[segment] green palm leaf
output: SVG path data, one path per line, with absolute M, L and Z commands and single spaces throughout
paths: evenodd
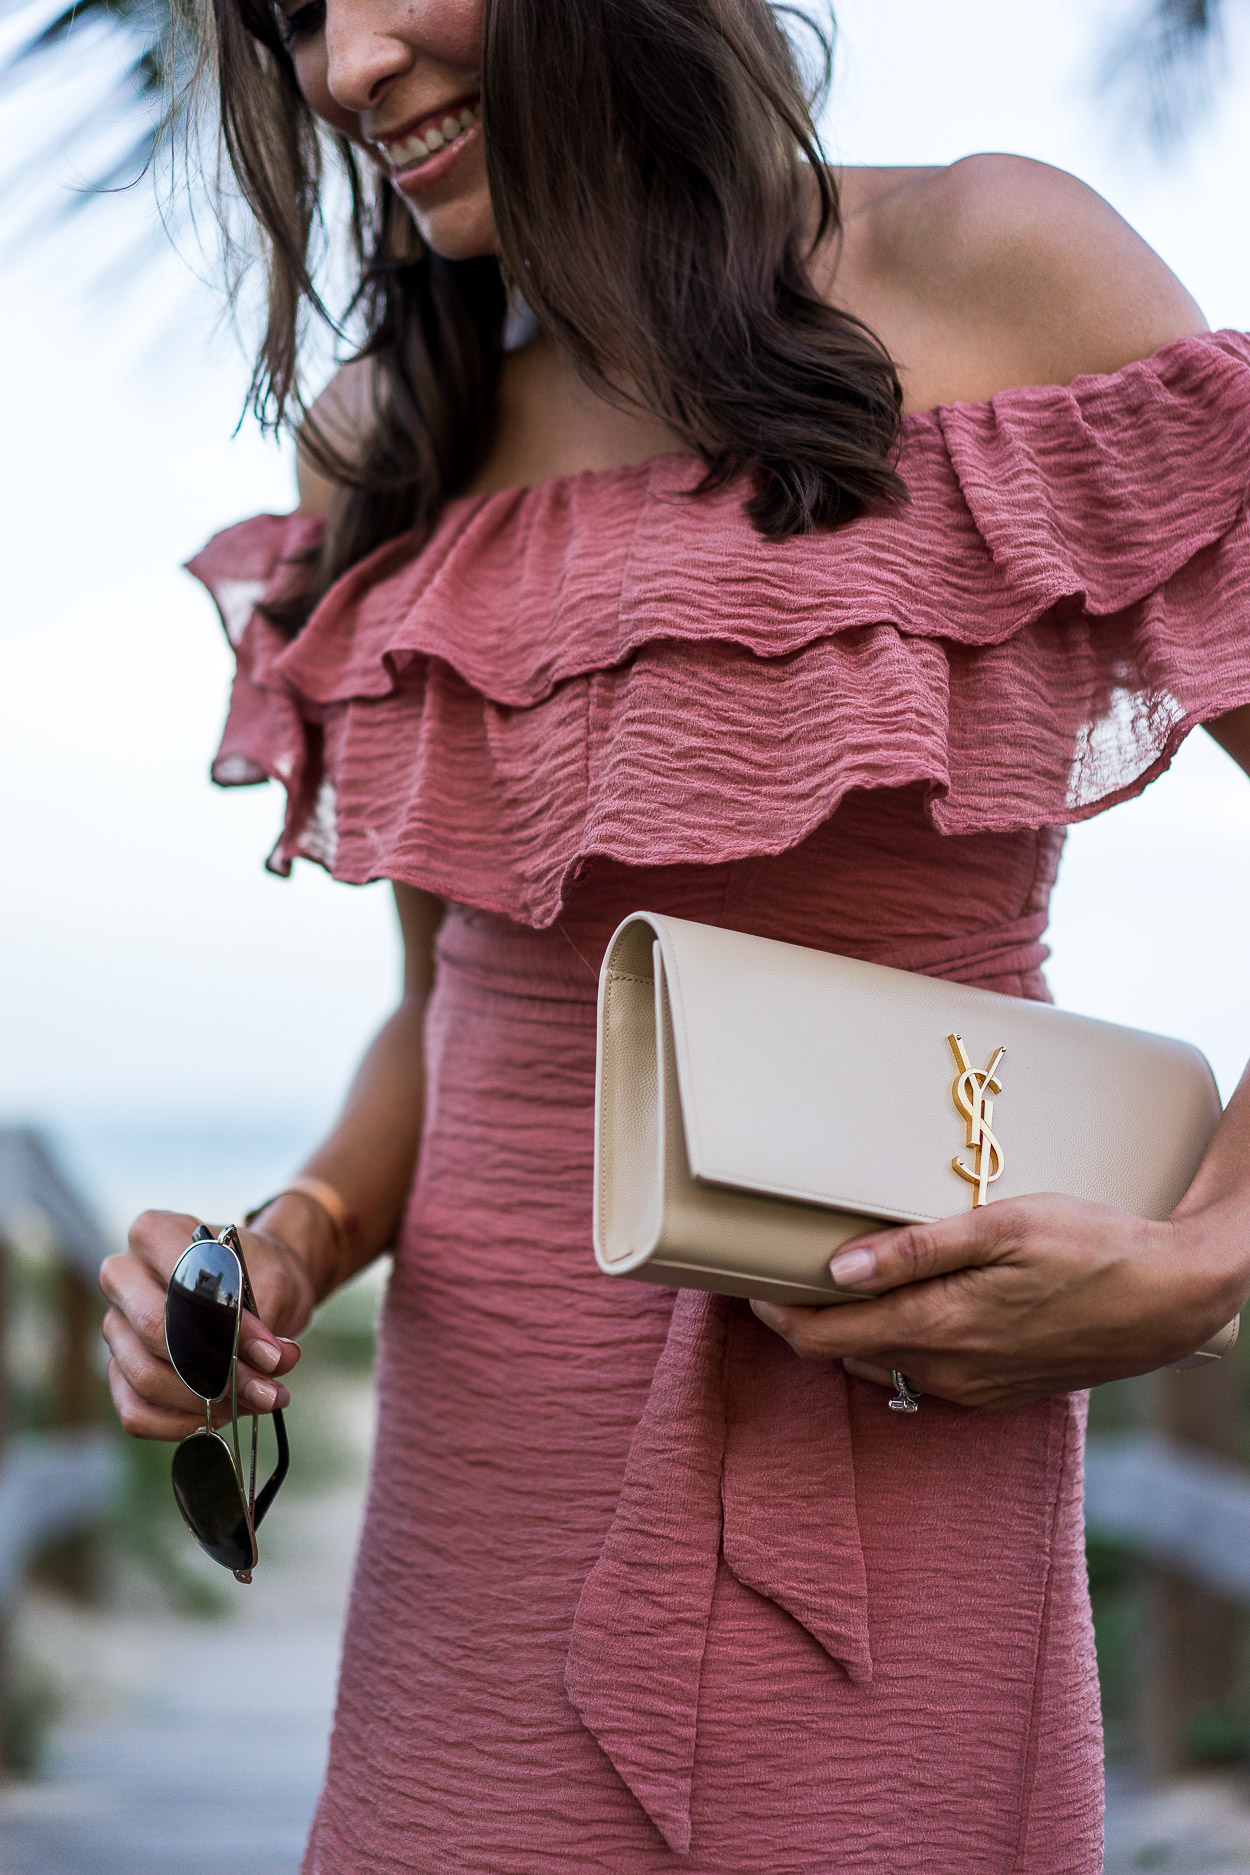
M 1225 0 L 1148 0 L 1142 11 L 1118 32 L 1102 71 L 1102 88 L 1121 94 L 1130 120 L 1161 153 L 1177 147 L 1206 112 L 1223 65 Z
M 31 29 L 0 71 L 0 85 L 11 86 L 28 73 L 74 59 L 79 68 L 94 46 L 102 55 L 97 62 L 105 79 L 96 102 L 55 140 L 61 148 L 109 150 L 88 169 L 87 189 L 69 198 L 71 206 L 90 199 L 93 192 L 123 186 L 151 167 L 163 133 L 176 126 L 202 49 L 202 29 L 197 23 L 196 0 L 74 0 Z M 1141 12 L 1117 33 L 1101 73 L 1102 88 L 1120 94 L 1130 122 L 1161 150 L 1175 146 L 1203 115 L 1220 69 L 1225 0 L 1145 0 Z
M 28 4 L 24 11 L 46 15 L 32 24 L 0 69 L 0 87 L 9 90 L 42 72 L 59 74 L 91 67 L 99 72 L 101 82 L 95 98 L 49 140 L 50 146 L 85 158 L 86 186 L 65 198 L 66 208 L 78 207 L 96 193 L 125 186 L 150 169 L 163 136 L 178 123 L 201 55 L 201 37 L 191 0 L 74 0 L 48 18 L 45 10 Z M 46 166 L 48 147 L 32 152 L 28 168 Z

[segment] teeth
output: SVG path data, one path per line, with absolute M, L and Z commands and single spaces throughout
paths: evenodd
M 447 113 L 440 126 L 431 126 L 422 137 L 414 134 L 404 139 L 389 143 L 386 147 L 393 167 L 397 169 L 422 160 L 438 151 L 477 121 L 479 113 L 476 107 L 463 107 L 457 115 Z

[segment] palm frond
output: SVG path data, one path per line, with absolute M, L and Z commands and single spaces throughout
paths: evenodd
M 1209 108 L 1217 80 L 1223 75 L 1225 0 L 1148 0 L 1138 16 L 1119 29 L 1101 71 L 1099 89 L 1119 95 L 1128 116 L 1160 154 L 1179 146 Z
M 65 209 L 77 208 L 96 194 L 127 186 L 152 168 L 162 136 L 178 121 L 202 48 L 191 0 L 72 0 L 50 16 L 31 0 L 24 10 L 44 16 L 34 22 L 0 68 L 0 90 L 9 91 L 42 73 L 59 77 L 68 72 L 99 71 L 99 84 L 94 96 L 75 106 L 76 115 L 50 133 L 46 147 L 32 153 L 31 164 L 46 164 L 50 152 L 73 153 L 86 178 L 83 186 L 65 197 Z

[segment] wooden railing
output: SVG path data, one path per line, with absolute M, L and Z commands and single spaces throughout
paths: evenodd
M 64 1570 L 85 1591 L 86 1551 L 72 1547 L 107 1513 L 120 1477 L 116 1437 L 108 1428 L 98 1359 L 101 1300 L 97 1280 L 100 1263 L 111 1247 L 106 1235 L 62 1171 L 42 1134 L 29 1127 L 0 1127 L 0 1345 L 6 1357 L 0 1363 L 0 1756 L 11 1734 L 12 1695 L 7 1631 L 14 1600 L 33 1561 L 62 1544 Z M 39 1264 L 41 1277 L 39 1426 L 24 1425 L 16 1409 L 13 1361 L 19 1278 L 32 1258 Z
M 1148 1655 L 1142 1680 L 1142 1739 L 1148 1766 L 1157 1776 L 1173 1772 L 1185 1762 L 1187 1728 L 1197 1713 L 1225 1702 L 1235 1689 L 1242 1610 L 1250 1607 L 1250 1472 L 1236 1462 L 1239 1434 L 1238 1354 L 1201 1371 L 1151 1377 L 1143 1424 L 1124 1434 L 1091 1439 L 1087 1456 L 1087 1528 L 1128 1547 L 1149 1566 L 1150 1604 L 1142 1629 Z M 13 1602 L 34 1560 L 91 1530 L 107 1512 L 119 1484 L 118 1450 L 100 1377 L 98 1269 L 112 1245 L 61 1169 L 43 1136 L 32 1128 L 0 1127 L 0 1348 L 9 1344 L 4 1331 L 16 1273 L 33 1240 L 43 1264 L 50 1336 L 45 1356 L 50 1376 L 40 1428 L 15 1424 L 8 1368 L 0 1363 L 0 1729 L 6 1711 L 5 1631 Z
M 1237 1462 L 1241 1437 L 1240 1372 L 1246 1349 L 1238 1347 L 1222 1361 L 1196 1371 L 1159 1373 L 1140 1384 L 1146 1394 L 1141 1422 L 1130 1431 L 1089 1441 L 1086 1473 L 1086 1525 L 1091 1533 L 1124 1544 L 1145 1562 L 1146 1605 L 1140 1622 L 1139 1737 L 1147 1770 L 1161 1778 L 1185 1766 L 1193 1724 L 1204 1714 L 1230 1708 L 1241 1696 L 1243 1611 L 1250 1606 L 1250 1472 Z

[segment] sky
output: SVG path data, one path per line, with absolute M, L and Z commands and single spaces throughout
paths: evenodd
M 290 454 L 239 421 L 248 367 L 213 290 L 149 236 L 152 198 L 139 191 L 95 205 L 70 227 L 6 252 L 0 318 L 6 444 L 1 465 L 5 571 L 3 693 L 0 697 L 0 836 L 5 908 L 0 924 L 0 1117 L 45 1123 L 113 1223 L 143 1204 L 175 1204 L 210 1214 L 254 1200 L 285 1174 L 331 1114 L 354 1059 L 396 994 L 399 964 L 387 888 L 346 889 L 305 865 L 284 883 L 261 869 L 281 816 L 274 788 L 217 792 L 205 778 L 225 704 L 231 662 L 210 602 L 178 568 L 218 526 L 292 501 Z M 1112 200 L 1188 283 L 1214 325 L 1250 326 L 1250 60 L 1233 44 L 1227 86 L 1183 155 L 1162 165 L 1135 141 L 1092 83 L 1116 9 L 1068 0 L 1038 8 L 978 0 L 843 0 L 827 147 L 842 162 L 941 164 L 978 149 L 1012 150 L 1071 169 Z M 1250 785 L 1203 736 L 1193 737 L 1170 773 L 1141 799 L 1073 833 L 1053 906 L 1051 981 L 1059 1001 L 1074 1009 L 1192 1039 L 1207 1052 L 1227 1095 L 1250 1051 Z M 53 100 L 44 92 L 0 109 L 0 173 L 33 147 Z M 46 228 L 47 176 L 29 200 Z M 100 271 L 120 254 L 120 276 L 102 293 Z

